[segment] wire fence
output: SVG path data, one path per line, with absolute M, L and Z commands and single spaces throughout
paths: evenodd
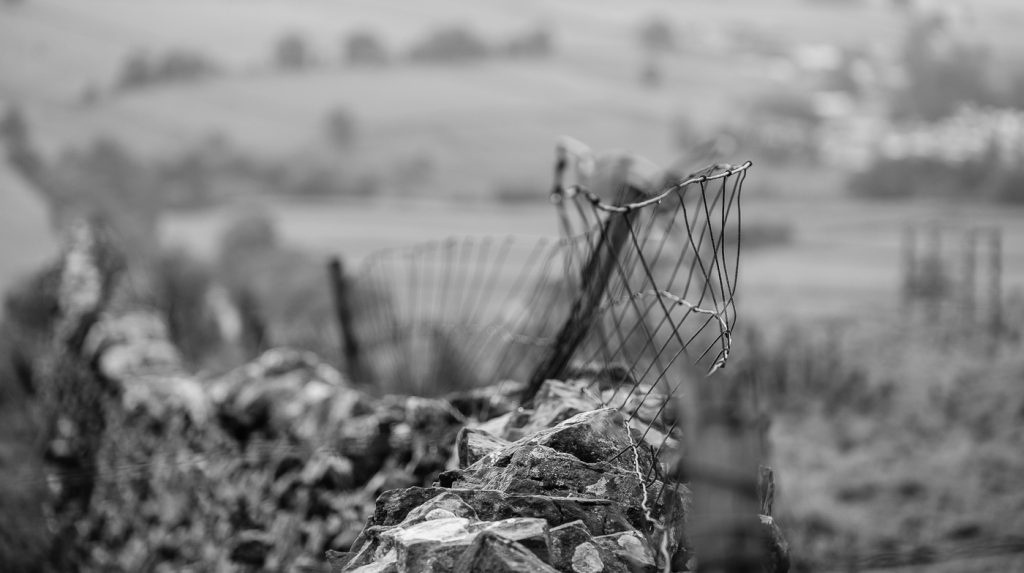
M 515 380 L 528 383 L 523 399 L 527 403 L 547 379 L 564 377 L 583 370 L 602 373 L 592 377 L 592 387 L 605 405 L 627 410 L 631 419 L 642 412 L 653 422 L 676 393 L 692 366 L 711 374 L 728 361 L 737 316 L 735 303 L 740 247 L 740 196 L 749 164 L 711 166 L 685 178 L 658 173 L 640 161 L 624 156 L 597 157 L 584 147 L 562 145 L 559 152 L 551 200 L 558 215 L 560 239 L 460 238 L 376 253 L 368 257 L 355 277 L 356 291 L 377 293 L 371 305 L 357 299 L 353 330 L 360 341 L 360 371 L 369 382 L 398 385 L 410 392 L 433 388 L 454 388 Z

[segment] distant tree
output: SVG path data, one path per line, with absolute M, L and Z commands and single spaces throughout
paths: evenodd
M 154 64 L 152 72 L 155 80 L 164 81 L 189 81 L 201 79 L 215 74 L 218 67 L 208 58 L 195 52 L 184 50 L 173 50 L 167 53 Z
M 896 94 L 893 103 L 893 114 L 897 119 L 910 118 L 933 121 L 950 115 L 964 103 L 987 105 L 999 104 L 998 97 L 988 75 L 990 59 L 987 46 L 958 37 L 941 15 L 926 14 L 913 17 L 901 56 L 907 79 L 906 87 Z
M 22 111 L 19 107 L 13 105 L 9 107 L 4 115 L 0 120 L 0 139 L 6 144 L 10 146 L 21 145 L 27 142 L 29 138 L 29 130 L 27 122 Z
M 485 58 L 489 53 L 489 49 L 486 43 L 474 33 L 467 29 L 456 26 L 452 26 L 436 30 L 412 48 L 409 54 L 409 58 L 414 61 L 453 62 L 470 61 Z
M 38 184 L 43 175 L 44 167 L 43 162 L 32 141 L 29 125 L 21 109 L 16 106 L 10 106 L 0 121 L 0 141 L 6 148 L 7 159 L 23 177 L 32 182 Z
M 655 17 L 646 22 L 640 27 L 638 36 L 642 46 L 646 49 L 652 52 L 668 52 L 673 51 L 676 47 L 676 40 L 674 31 L 666 20 L 660 17 Z
M 220 239 L 220 260 L 225 263 L 255 253 L 272 251 L 280 247 L 280 239 L 274 221 L 268 213 L 257 209 L 249 209 L 236 216 Z
M 134 50 L 128 54 L 121 68 L 118 84 L 122 89 L 139 88 L 163 82 L 195 81 L 215 74 L 219 67 L 207 57 L 195 52 L 176 48 L 158 57 L 141 50 Z
M 553 54 L 553 44 L 551 32 L 545 28 L 537 28 L 519 36 L 512 38 L 505 46 L 505 53 L 514 57 L 544 57 Z
M 345 40 L 344 53 L 345 60 L 352 65 L 363 65 L 370 66 L 387 64 L 389 60 L 389 55 L 386 49 L 377 36 L 368 31 L 362 30 L 351 33 Z
M 143 50 L 135 49 L 128 54 L 122 65 L 119 77 L 117 83 L 120 88 L 129 88 L 142 87 L 151 83 L 154 79 L 154 75 L 149 54 Z
M 312 52 L 305 38 L 297 33 L 293 32 L 281 37 L 275 44 L 273 56 L 274 62 L 280 69 L 287 70 L 297 70 L 309 67 L 313 62 Z
M 337 147 L 342 149 L 346 149 L 352 146 L 355 140 L 357 132 L 355 119 L 352 113 L 348 110 L 344 108 L 337 108 L 328 113 L 324 121 L 325 132 L 330 141 Z

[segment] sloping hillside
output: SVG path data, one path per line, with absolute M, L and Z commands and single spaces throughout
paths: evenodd
M 6 291 L 12 282 L 26 272 L 34 270 L 56 251 L 56 242 L 49 223 L 48 210 L 42 198 L 4 161 L 0 161 L 0 292 Z

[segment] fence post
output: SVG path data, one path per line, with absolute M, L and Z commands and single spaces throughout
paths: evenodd
M 766 561 L 766 542 L 758 516 L 762 508 L 759 478 L 760 440 L 748 385 L 749 376 L 699 377 L 695 386 L 698 407 L 694 413 L 697 419 L 691 442 L 691 453 L 682 464 L 684 477 L 689 477 L 694 493 L 694 514 L 691 533 L 700 573 L 760 573 Z M 772 498 L 769 494 L 765 499 L 768 506 Z
M 556 378 L 564 372 L 577 348 L 585 339 L 594 323 L 613 271 L 619 263 L 619 254 L 630 233 L 635 212 L 628 210 L 624 212 L 611 212 L 606 219 L 593 251 L 584 265 L 580 279 L 580 293 L 574 301 L 568 317 L 559 331 L 552 347 L 546 358 L 534 369 L 520 402 L 525 405 L 530 403 L 545 380 Z M 646 197 L 644 191 L 628 182 L 629 163 L 623 162 L 616 174 L 620 188 L 624 189 L 624 203 L 630 203 Z
M 965 252 L 963 288 L 962 299 L 965 327 L 970 327 L 974 324 L 976 309 L 975 293 L 976 289 L 976 269 L 977 265 L 976 258 L 978 229 L 972 228 L 967 231 L 965 242 Z
M 925 279 L 932 282 L 927 285 L 922 285 L 927 287 L 926 321 L 931 324 L 939 323 L 942 307 L 942 300 L 945 295 L 945 272 L 942 254 L 942 229 L 937 222 L 932 222 L 929 229 L 929 245 L 926 257 L 928 268 Z
M 917 244 L 916 237 L 916 228 L 911 224 L 904 226 L 903 239 L 903 276 L 902 293 L 904 305 L 909 309 L 914 302 L 917 284 L 917 265 L 916 248 Z
M 991 336 L 994 342 L 997 342 L 1002 333 L 1002 260 L 1002 230 L 994 227 L 990 232 L 991 247 L 990 252 L 990 299 L 991 311 L 989 324 Z
M 342 351 L 349 374 L 355 382 L 365 382 L 367 373 L 362 364 L 359 343 L 352 318 L 350 281 L 345 275 L 343 265 L 339 257 L 331 257 L 328 263 L 328 278 L 341 339 Z

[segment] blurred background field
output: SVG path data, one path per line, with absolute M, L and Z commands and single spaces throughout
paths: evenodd
M 742 203 L 745 239 L 738 297 L 741 312 L 736 371 L 762 379 L 775 420 L 770 433 L 780 492 L 780 519 L 806 569 L 840 568 L 842 554 L 896 552 L 1021 537 L 1024 502 L 1017 483 L 1024 472 L 1024 366 L 1020 334 L 1024 326 L 1024 67 L 1024 7 L 1016 1 L 761 0 L 412 2 L 169 0 L 8 0 L 0 6 L 0 108 L 7 159 L 0 163 L 0 288 L 7 288 L 56 252 L 56 230 L 71 215 L 97 210 L 116 220 L 149 257 L 173 248 L 204 277 L 253 286 L 277 343 L 306 346 L 338 360 L 322 262 L 337 253 L 354 269 L 373 251 L 452 236 L 557 237 L 556 218 L 547 200 L 556 138 L 568 134 L 599 150 L 622 149 L 693 171 L 713 161 L 754 161 Z M 1001 325 L 995 333 L 982 313 L 975 321 L 945 310 L 929 320 L 903 296 L 907 226 L 929 223 L 1002 229 Z M 961 244 L 953 232 L 944 242 L 940 276 L 960 281 Z

